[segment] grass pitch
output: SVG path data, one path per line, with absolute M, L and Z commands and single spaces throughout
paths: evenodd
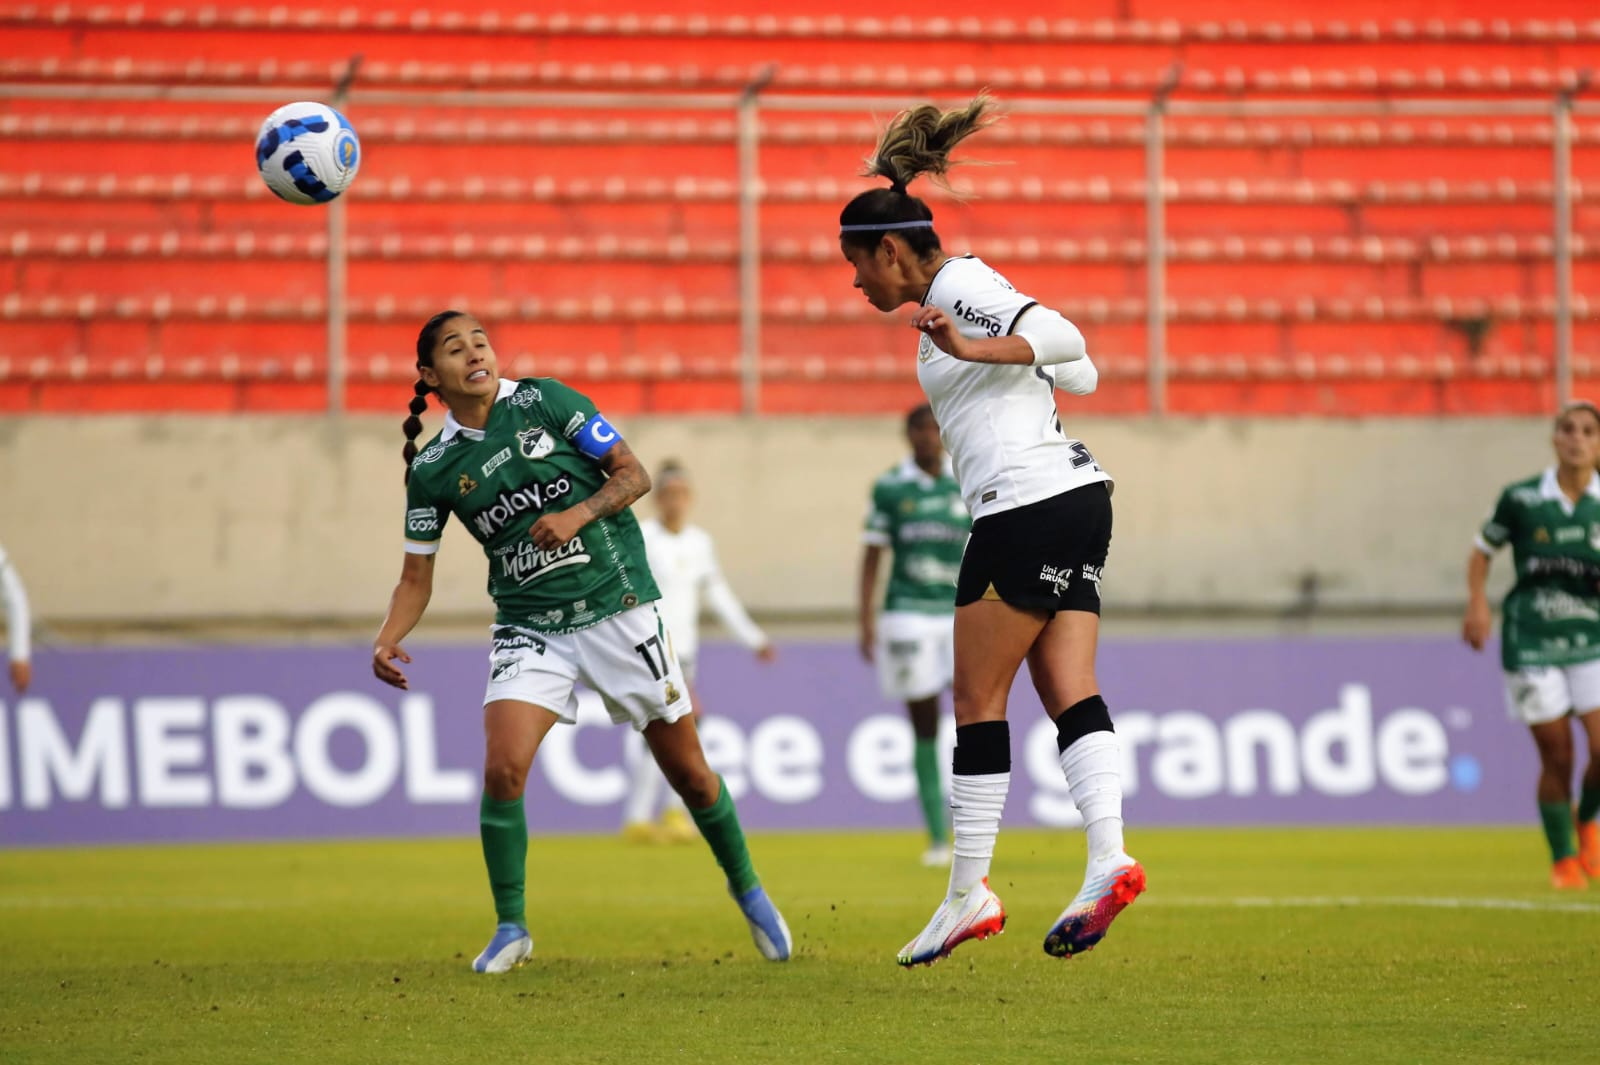
M 966 945 L 936 967 L 902 972 L 892 957 L 931 914 L 945 875 L 918 867 L 912 834 L 755 835 L 756 862 L 797 936 L 798 956 L 786 966 L 762 962 L 703 847 L 635 848 L 609 838 L 534 838 L 529 861 L 535 959 L 509 977 L 478 977 L 467 966 L 493 927 L 475 841 L 243 845 L 0 853 L 0 1062 L 203 1062 L 1034 1062 L 1581 1062 L 1600 1052 L 1600 894 L 1549 893 L 1538 831 L 1137 831 L 1129 841 L 1149 871 L 1151 888 L 1089 956 L 1063 962 L 1042 954 L 1042 935 L 1077 886 L 1083 845 L 1077 832 L 1004 831 L 992 880 L 1011 915 L 1004 937 Z

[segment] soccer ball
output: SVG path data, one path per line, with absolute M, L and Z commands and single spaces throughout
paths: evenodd
M 275 110 L 262 125 L 256 144 L 258 170 L 271 191 L 287 202 L 303 205 L 326 203 L 340 195 L 353 182 L 360 164 L 360 144 L 352 125 L 339 111 L 318 102 L 295 102 Z

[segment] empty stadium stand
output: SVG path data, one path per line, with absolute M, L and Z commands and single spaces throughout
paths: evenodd
M 1600 52 L 1600 12 L 1577 0 L 1528 0 L 1511 17 L 1485 0 L 1341 5 L 1336 18 L 1310 19 L 1280 0 L 1204 5 L 1171 1 L 1074 4 L 1074 18 L 1033 0 L 991 19 L 947 0 L 921 4 L 917 18 L 785 5 L 755 17 L 722 0 L 685 10 L 665 0 L 630 1 L 628 13 L 464 11 L 424 0 L 293 7 L 258 4 L 0 4 L 0 263 L 0 411 L 319 410 L 326 404 L 328 212 L 278 203 L 252 172 L 253 136 L 274 101 L 328 97 L 359 54 L 348 111 L 363 137 L 363 172 L 346 200 L 348 407 L 398 411 L 409 395 L 414 327 L 440 306 L 468 306 L 490 321 L 513 372 L 565 375 L 616 411 L 738 411 L 742 398 L 737 94 L 764 81 L 759 119 L 762 413 L 898 411 L 918 396 L 902 318 L 876 314 L 854 293 L 833 232 L 838 207 L 868 183 L 854 176 L 881 120 L 903 103 L 993 89 L 1013 110 L 972 145 L 949 193 L 927 185 L 947 249 L 976 251 L 1083 326 L 1102 370 L 1101 392 L 1074 408 L 1128 414 L 1149 408 L 1145 101 L 1168 91 L 1160 192 L 1165 214 L 1167 408 L 1175 413 L 1401 415 L 1539 412 L 1553 403 L 1557 320 L 1553 103 L 1564 92 L 1580 103 L 1572 128 L 1573 366 L 1582 392 L 1600 376 L 1600 110 L 1587 103 Z

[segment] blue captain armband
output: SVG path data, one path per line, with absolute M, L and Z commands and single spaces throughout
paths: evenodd
M 620 435 L 601 414 L 596 413 L 579 429 L 572 439 L 573 444 L 581 453 L 594 460 L 598 461 L 610 451 L 620 439 Z

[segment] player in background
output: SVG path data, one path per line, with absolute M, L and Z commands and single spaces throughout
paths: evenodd
M 764 631 L 751 619 L 723 576 L 710 534 L 687 521 L 694 494 L 684 467 L 670 460 L 659 469 L 652 490 L 658 516 L 640 522 L 650 568 L 661 593 L 659 605 L 690 692 L 692 705 L 701 706 L 696 684 L 701 604 L 708 604 L 732 636 L 764 662 L 772 661 L 776 654 Z M 663 776 L 651 760 L 636 751 L 630 792 L 624 807 L 623 838 L 636 842 L 692 840 L 695 832 L 678 796 L 671 791 L 659 827 L 654 820 L 662 791 Z
M 925 866 L 948 866 L 951 860 L 946 802 L 937 757 L 939 695 L 951 685 L 954 666 L 953 638 L 956 580 L 971 520 L 943 448 L 932 409 L 925 404 L 909 412 L 904 429 L 912 454 L 875 481 L 865 527 L 859 586 L 860 651 L 867 661 L 876 663 L 880 689 L 886 699 L 905 702 L 914 736 L 913 767 L 930 843 L 921 860 Z M 879 571 L 885 549 L 893 555 L 879 615 L 875 609 Z
M 9 649 L 9 674 L 12 686 L 19 695 L 25 693 L 31 684 L 31 618 L 27 594 L 19 574 L 4 549 L 0 546 L 0 597 L 3 601 L 6 619 Z
M 856 195 L 840 212 L 840 249 L 854 271 L 854 286 L 881 312 L 916 304 L 909 323 L 920 332 L 916 371 L 938 422 L 974 523 L 957 582 L 953 695 L 957 735 L 952 770 L 953 857 L 947 894 L 925 928 L 902 949 L 897 960 L 907 966 L 937 961 L 965 940 L 1002 931 L 1006 913 L 987 880 L 1010 777 L 1010 745 L 1006 714 L 1009 689 L 1022 662 L 1056 728 L 1061 767 L 1087 833 L 1087 867 L 1081 888 L 1044 937 L 1045 952 L 1067 957 L 1093 948 L 1118 914 L 1145 888 L 1145 871 L 1124 850 L 1119 747 L 1094 670 L 1100 606 L 1099 584 L 1111 536 L 1110 479 L 1084 444 L 1064 432 L 1053 396 L 1062 379 L 1049 368 L 1086 359 L 1085 340 L 1072 322 L 1024 295 L 979 258 L 944 253 L 928 205 L 906 189 L 920 174 L 944 175 L 952 147 L 990 121 L 990 100 L 981 95 L 965 108 L 944 112 L 926 104 L 898 115 L 885 130 L 865 170 L 891 184 Z
M 1491 616 L 1485 586 L 1493 554 L 1509 543 L 1516 579 L 1502 606 L 1501 656 L 1509 714 L 1529 727 L 1541 761 L 1536 800 L 1552 859 L 1552 885 L 1558 889 L 1581 889 L 1600 874 L 1600 654 L 1600 434 L 1600 409 L 1584 401 L 1565 406 L 1555 420 L 1553 441 L 1556 463 L 1539 474 L 1505 487 L 1467 562 L 1468 601 L 1462 635 L 1473 649 L 1482 650 L 1491 633 Z M 1574 768 L 1573 715 L 1587 738 L 1588 758 L 1575 810 L 1571 789 Z
M 435 559 L 445 524 L 453 513 L 483 548 L 489 560 L 489 592 L 497 607 L 483 717 L 486 736 L 485 786 L 480 809 L 480 835 L 499 926 L 472 966 L 478 972 L 504 972 L 524 962 L 532 951 L 525 902 L 527 827 L 523 797 L 528 772 L 543 738 L 556 723 L 575 721 L 575 681 L 598 691 L 612 720 L 638 729 L 667 778 L 684 799 L 723 872 L 759 950 L 771 961 L 789 958 L 791 934 L 755 874 L 730 794 L 707 764 L 696 733 L 688 689 L 655 602 L 658 597 L 631 504 L 650 489 L 649 477 L 639 460 L 588 398 L 552 378 L 503 380 L 483 325 L 470 315 L 448 310 L 430 319 L 418 335 L 416 392 L 406 423 L 407 501 L 404 567 L 374 646 L 372 667 L 378 679 L 405 690 L 409 681 L 396 664 L 412 661 L 400 643 L 421 619 L 431 595 Z M 415 442 L 430 393 L 448 409 L 442 430 L 418 453 Z

